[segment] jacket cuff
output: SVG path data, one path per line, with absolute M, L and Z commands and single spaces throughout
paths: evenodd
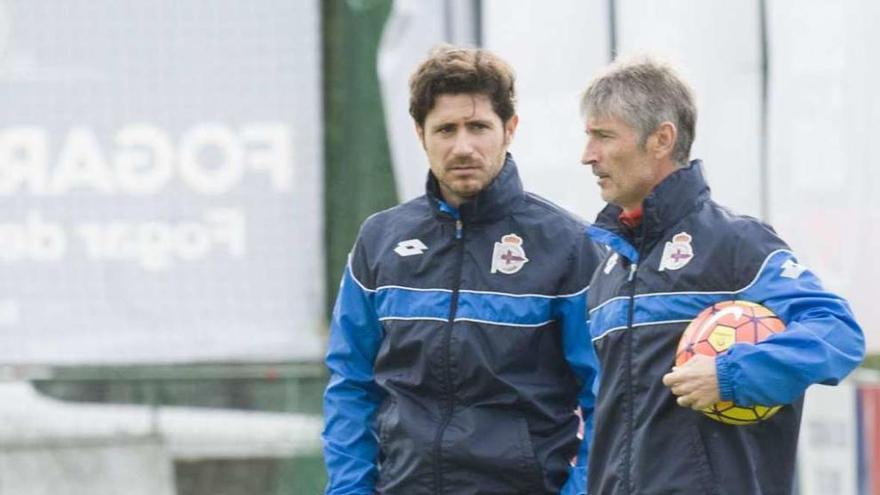
M 585 467 L 575 466 L 569 466 L 569 478 L 561 490 L 560 495 L 586 495 L 587 474 L 587 470 Z
M 729 355 L 723 354 L 716 357 L 715 361 L 716 371 L 716 377 L 718 382 L 720 397 L 721 401 L 728 401 L 735 402 L 734 397 L 734 384 L 732 375 L 733 373 L 732 366 L 729 360 Z

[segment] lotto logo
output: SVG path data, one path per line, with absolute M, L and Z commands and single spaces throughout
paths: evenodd
M 428 248 L 423 242 L 418 239 L 411 239 L 400 242 L 394 250 L 398 255 L 404 257 L 422 254 Z

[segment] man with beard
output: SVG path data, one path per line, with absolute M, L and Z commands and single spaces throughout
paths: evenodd
M 324 453 L 329 475 L 329 494 L 583 494 L 593 403 L 592 387 L 597 373 L 586 324 L 586 290 L 600 253 L 583 235 L 585 224 L 553 204 L 523 190 L 513 157 L 507 151 L 519 121 L 514 108 L 514 74 L 508 65 L 489 51 L 443 46 L 432 53 L 410 79 L 410 112 L 430 165 L 425 195 L 372 216 L 364 222 L 346 268 L 332 318 L 327 364 L 332 374 L 325 395 Z M 585 440 L 578 440 L 578 405 L 585 422 Z

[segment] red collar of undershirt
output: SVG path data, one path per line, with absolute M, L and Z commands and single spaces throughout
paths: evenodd
M 620 223 L 630 228 L 635 228 L 641 223 L 643 211 L 641 206 L 629 212 L 625 211 L 622 211 L 619 216 L 618 219 Z

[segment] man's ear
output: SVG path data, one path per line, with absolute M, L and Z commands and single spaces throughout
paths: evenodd
M 417 123 L 415 123 L 414 126 L 418 137 L 423 147 L 424 149 L 425 147 L 424 132 L 424 128 L 420 125 Z
M 505 139 L 505 144 L 510 144 L 515 134 L 516 129 L 518 125 L 519 119 L 517 114 L 513 114 L 504 125 Z
M 653 154 L 655 158 L 660 159 L 671 157 L 674 149 L 677 138 L 677 130 L 674 124 L 668 121 L 663 121 L 648 139 L 649 151 Z

